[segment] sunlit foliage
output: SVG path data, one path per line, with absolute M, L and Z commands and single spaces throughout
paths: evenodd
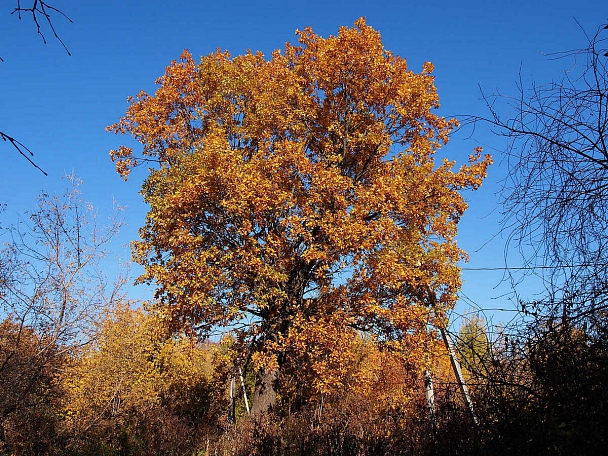
M 165 454 L 171 447 L 183 452 L 195 444 L 197 435 L 195 430 L 211 419 L 212 351 L 185 337 L 169 337 L 159 331 L 153 315 L 124 306 L 119 306 L 103 320 L 95 343 L 90 345 L 82 355 L 73 361 L 61 378 L 66 391 L 63 410 L 66 430 L 73 439 L 71 446 L 82 451 L 133 451 L 139 454 Z

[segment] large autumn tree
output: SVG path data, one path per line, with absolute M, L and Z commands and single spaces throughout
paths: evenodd
M 224 327 L 234 330 L 243 350 L 243 359 L 253 359 L 258 369 L 255 409 L 266 409 L 275 399 L 278 375 L 297 363 L 318 372 L 317 385 L 321 390 L 338 381 L 342 355 L 347 357 L 358 330 L 403 353 L 415 354 L 424 349 L 428 323 L 443 324 L 444 312 L 454 304 L 460 283 L 458 263 L 465 256 L 455 242 L 458 221 L 467 206 L 460 191 L 479 187 L 491 160 L 477 152 L 457 171 L 450 160 L 436 164 L 433 157 L 457 122 L 432 113 L 439 104 L 430 62 L 417 74 L 407 68 L 406 60 L 384 49 L 379 33 L 359 18 L 353 28 L 341 28 L 337 36 L 319 37 L 309 28 L 297 32 L 298 43 L 276 51 L 267 60 L 261 52 L 235 56 L 218 51 L 202 58 L 197 65 L 187 51 L 167 68 L 155 96 L 142 92 L 131 100 L 125 116 L 108 130 L 131 135 L 144 146 L 140 158 L 124 146 L 110 152 L 124 178 L 136 165 L 154 163 L 141 191 L 150 208 L 140 239 L 134 245 L 134 259 L 146 268 L 139 281 L 157 284 L 158 312 L 174 327 L 204 331 Z

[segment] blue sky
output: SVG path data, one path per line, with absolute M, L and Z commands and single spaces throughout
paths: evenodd
M 515 94 L 520 71 L 525 84 L 533 78 L 541 84 L 559 78 L 565 62 L 548 59 L 545 54 L 585 46 L 585 38 L 575 19 L 589 34 L 608 20 L 608 10 L 603 1 L 437 1 L 433 2 L 336 0 L 314 1 L 247 1 L 215 2 L 200 0 L 157 1 L 112 0 L 98 1 L 49 0 L 50 4 L 65 12 L 74 23 L 54 14 L 53 24 L 72 55 L 67 54 L 48 28 L 42 27 L 48 42 L 45 46 L 27 15 L 20 21 L 11 13 L 16 1 L 5 1 L 0 8 L 0 95 L 0 130 L 20 140 L 36 153 L 35 162 L 49 174 L 47 178 L 4 143 L 0 143 L 0 202 L 8 206 L 0 216 L 0 226 L 12 224 L 19 213 L 34 207 L 34 198 L 42 191 L 61 194 L 68 184 L 61 176 L 72 172 L 84 181 L 83 196 L 97 208 L 100 218 L 110 214 L 114 200 L 126 207 L 126 225 L 115 245 L 117 255 L 129 259 L 128 242 L 135 238 L 147 212 L 138 191 L 146 172 L 134 173 L 126 184 L 115 172 L 107 151 L 129 140 L 105 132 L 104 127 L 116 121 L 126 111 L 126 97 L 142 90 L 154 92 L 154 80 L 162 74 L 165 67 L 187 47 L 196 58 L 220 48 L 237 55 L 251 49 L 269 53 L 295 38 L 294 31 L 309 26 L 323 36 L 336 33 L 340 25 L 351 26 L 358 17 L 365 16 L 368 24 L 381 32 L 386 48 L 407 59 L 411 69 L 419 71 L 424 60 L 434 62 L 442 115 L 488 114 L 479 91 Z M 506 143 L 483 126 L 455 134 L 442 153 L 462 163 L 475 146 L 480 145 L 495 156 L 496 162 L 481 190 L 466 195 L 471 207 L 461 222 L 459 243 L 470 255 L 469 269 L 503 267 L 506 235 L 500 231 L 501 212 L 496 194 L 507 171 L 501 155 Z M 463 298 L 453 318 L 472 307 L 470 300 L 485 309 L 511 308 L 508 283 L 501 283 L 502 271 L 464 270 Z M 514 312 L 492 312 L 494 323 L 509 321 Z M 541 290 L 532 282 L 521 293 L 530 297 Z M 137 289 L 131 294 L 139 299 L 149 297 L 149 290 Z M 509 266 L 517 266 L 515 256 Z

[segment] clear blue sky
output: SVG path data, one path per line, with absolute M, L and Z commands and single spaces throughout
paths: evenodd
M 67 185 L 61 176 L 73 172 L 84 181 L 84 198 L 97 208 L 100 216 L 109 215 L 114 200 L 127 207 L 126 226 L 116 244 L 117 254 L 129 258 L 127 243 L 136 237 L 147 210 L 138 193 L 145 172 L 134 173 L 127 184 L 116 174 L 107 152 L 128 140 L 105 132 L 104 127 L 116 121 L 127 109 L 126 97 L 142 90 L 154 92 L 154 80 L 163 73 L 165 67 L 187 47 L 196 58 L 220 48 L 239 55 L 249 48 L 268 54 L 288 41 L 295 41 L 294 30 L 308 26 L 323 36 L 336 33 L 340 25 L 351 26 L 356 19 L 365 15 L 369 24 L 381 32 L 386 48 L 408 60 L 411 69 L 419 71 L 424 60 L 434 62 L 442 115 L 487 114 L 480 92 L 514 94 L 520 68 L 524 81 L 534 80 L 543 83 L 559 77 L 565 63 L 548 60 L 543 54 L 585 46 L 585 38 L 575 19 L 590 33 L 608 19 L 606 0 L 500 1 L 362 1 L 358 0 L 272 1 L 234 0 L 227 2 L 198 0 L 164 1 L 107 0 L 103 1 L 48 0 L 50 4 L 65 12 L 74 23 L 54 14 L 52 23 L 73 56 L 68 56 L 50 30 L 42 24 L 48 44 L 44 45 L 29 17 L 9 15 L 17 1 L 6 0 L 0 8 L 0 58 L 0 130 L 20 140 L 36 153 L 35 160 L 50 176 L 46 177 L 21 158 L 8 144 L 0 143 L 0 203 L 7 203 L 7 210 L 0 215 L 0 225 L 6 226 L 15 221 L 18 214 L 33 207 L 38 192 L 61 193 Z M 459 243 L 471 256 L 466 268 L 503 267 L 506 233 L 500 233 L 500 208 L 495 195 L 506 172 L 500 153 L 506 143 L 481 126 L 471 136 L 466 132 L 456 134 L 442 153 L 462 163 L 477 144 L 494 154 L 496 161 L 484 186 L 478 192 L 466 194 L 471 207 L 461 222 Z M 514 308 L 505 295 L 510 288 L 501 283 L 502 272 L 464 270 L 463 296 L 486 308 Z M 493 320 L 507 322 L 512 312 L 497 313 Z M 464 298 L 457 311 L 466 311 L 471 306 Z M 134 297 L 146 298 L 147 290 L 137 290 Z M 521 292 L 530 296 L 536 291 L 533 285 Z

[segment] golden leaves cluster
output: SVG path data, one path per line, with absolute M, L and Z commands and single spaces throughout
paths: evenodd
M 190 391 L 210 380 L 213 372 L 211 351 L 195 343 L 189 338 L 179 336 L 167 337 L 161 322 L 141 309 L 132 309 L 126 305 L 121 305 L 107 315 L 100 324 L 95 343 L 90 344 L 71 364 L 60 377 L 66 392 L 63 407 L 67 427 L 84 434 L 91 428 L 102 428 L 128 419 L 135 409 L 141 413 L 159 406 L 170 397 L 178 395 L 180 391 Z

